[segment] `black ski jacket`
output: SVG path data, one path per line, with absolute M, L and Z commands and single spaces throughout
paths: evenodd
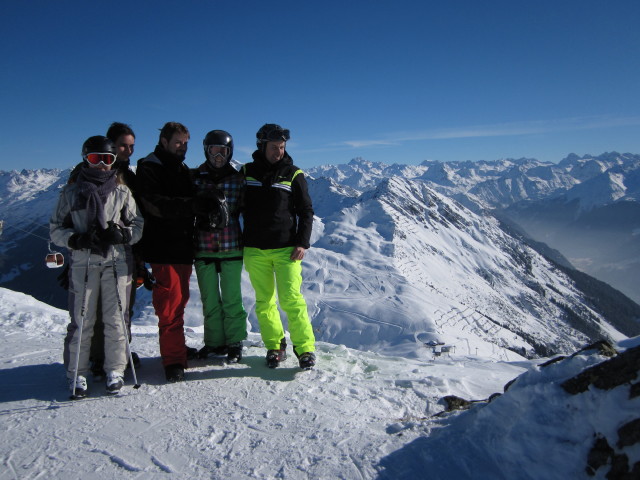
M 137 194 L 145 222 L 142 238 L 139 247 L 145 261 L 149 263 L 172 264 L 191 264 L 194 256 L 193 247 L 194 222 L 193 203 L 195 194 L 189 169 L 182 161 L 158 145 L 153 153 L 138 161 L 136 174 Z
M 244 228 L 243 238 L 245 247 L 253 247 L 263 249 L 273 249 L 294 246 L 309 248 L 314 214 L 305 177 L 302 171 L 294 165 L 291 157 L 286 152 L 282 160 L 274 164 L 269 163 L 262 152 L 256 150 L 253 154 L 253 161 L 243 166 L 242 171 L 247 181 L 243 208 Z

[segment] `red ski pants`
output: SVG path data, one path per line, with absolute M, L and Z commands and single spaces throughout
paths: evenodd
M 187 359 L 184 329 L 184 312 L 189 296 L 189 283 L 192 271 L 192 265 L 172 264 L 155 264 L 151 264 L 152 273 L 155 278 L 156 282 L 152 292 L 152 301 L 158 319 L 160 352 L 164 366 L 179 364 L 187 368 Z

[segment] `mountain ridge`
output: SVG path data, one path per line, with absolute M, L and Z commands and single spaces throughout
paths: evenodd
M 624 336 L 612 326 L 617 319 L 607 319 L 595 308 L 567 275 L 525 243 L 502 230 L 497 219 L 484 210 L 472 211 L 456 199 L 447 195 L 436 185 L 420 179 L 391 176 L 378 181 L 373 188 L 361 191 L 330 178 L 315 178 L 311 175 L 308 183 L 317 211 L 311 248 L 304 263 L 304 291 L 317 335 L 320 340 L 360 349 L 413 357 L 423 355 L 425 343 L 436 341 L 490 357 L 505 358 L 514 355 L 532 357 L 570 351 L 596 337 L 619 339 Z M 35 296 L 57 292 L 61 308 L 66 307 L 66 295 L 56 284 L 57 269 L 48 271 L 33 258 L 39 237 L 10 230 L 11 224 L 49 217 L 67 171 L 14 173 L 28 177 L 22 182 L 41 183 L 41 189 L 22 199 L 16 190 L 0 189 L 0 197 L 12 199 L 0 208 L 0 219 L 5 220 L 5 229 L 0 246 L 5 262 L 16 260 L 21 262 L 11 268 L 13 278 L 0 285 L 20 285 L 20 290 Z M 243 279 L 244 298 L 251 324 L 256 327 L 251 287 L 245 275 Z M 136 307 L 139 321 L 145 322 L 154 315 L 149 302 Z M 361 159 L 350 167 L 364 185 L 371 181 L 356 168 L 365 164 Z M 192 278 L 192 302 L 198 303 L 197 283 Z M 192 318 L 186 325 L 197 325 L 202 319 Z M 392 171 L 407 171 L 404 166 L 396 165 Z M 410 166 L 409 171 L 420 174 L 420 170 Z M 379 163 L 376 167 L 381 173 L 386 169 Z M 34 227 L 45 228 L 35 220 Z
M 405 171 L 407 178 L 424 181 L 437 191 L 456 200 L 476 213 L 487 211 L 520 226 L 532 240 L 546 243 L 549 247 L 558 251 L 580 270 L 612 285 L 636 302 L 640 302 L 640 291 L 634 286 L 640 284 L 640 218 L 623 215 L 630 205 L 638 205 L 640 186 L 640 155 L 628 153 L 606 152 L 600 156 L 570 154 L 557 164 L 527 158 L 472 162 L 468 161 L 452 162 L 424 161 L 417 167 Z M 402 169 L 396 165 L 373 164 L 362 159 L 354 159 L 347 165 L 318 167 L 307 170 L 310 176 L 331 178 L 360 192 L 372 188 L 390 173 Z M 608 223 L 617 218 L 615 231 L 622 232 L 613 244 L 597 237 L 591 242 L 594 216 L 606 216 L 610 212 Z M 614 253 L 617 257 L 615 261 L 610 260 Z

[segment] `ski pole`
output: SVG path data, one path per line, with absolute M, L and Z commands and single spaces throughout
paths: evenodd
M 77 345 L 77 349 L 75 359 L 75 365 L 73 383 L 72 398 L 76 397 L 76 384 L 78 373 L 79 361 L 83 330 L 84 319 L 86 311 L 86 300 L 88 279 L 88 275 L 91 253 L 89 249 L 87 252 L 87 260 L 85 272 L 84 281 L 82 301 L 82 305 L 80 315 L 79 327 L 78 329 L 79 335 Z
M 121 319 L 124 333 L 126 349 L 134 379 L 134 384 L 133 388 L 137 390 L 141 386 L 138 382 L 132 355 L 130 347 L 129 337 L 129 333 L 127 327 L 124 316 L 124 311 L 122 305 L 121 299 L 119 293 L 119 285 L 117 271 L 116 266 L 115 249 L 114 245 L 112 252 L 112 264 L 115 282 L 115 291 Z

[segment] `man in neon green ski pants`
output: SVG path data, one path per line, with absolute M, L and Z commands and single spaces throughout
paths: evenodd
M 300 260 L 291 261 L 291 257 L 294 247 L 287 247 L 279 249 L 268 249 L 262 250 L 257 248 L 245 247 L 244 256 L 245 267 L 249 273 L 250 279 L 255 292 L 256 300 L 256 315 L 259 321 L 262 338 L 267 350 L 278 350 L 285 335 L 276 302 L 276 286 L 278 299 L 282 309 L 287 315 L 291 340 L 299 355 L 306 352 L 311 352 L 315 350 L 315 339 L 311 323 L 308 316 L 306 302 L 301 292 L 302 276 L 302 266 Z
M 301 292 L 302 278 L 301 261 L 309 247 L 314 214 L 304 175 L 284 149 L 289 137 L 289 131 L 275 124 L 265 124 L 257 133 L 257 149 L 253 154 L 253 161 L 243 166 L 242 171 L 246 180 L 243 214 L 244 222 L 244 263 L 256 295 L 256 312 L 263 341 L 267 349 L 266 363 L 271 368 L 276 368 L 286 357 L 286 346 L 284 330 L 276 302 L 276 292 L 280 306 L 287 316 L 291 341 L 301 369 L 311 369 L 315 364 L 315 340 L 304 297 Z

